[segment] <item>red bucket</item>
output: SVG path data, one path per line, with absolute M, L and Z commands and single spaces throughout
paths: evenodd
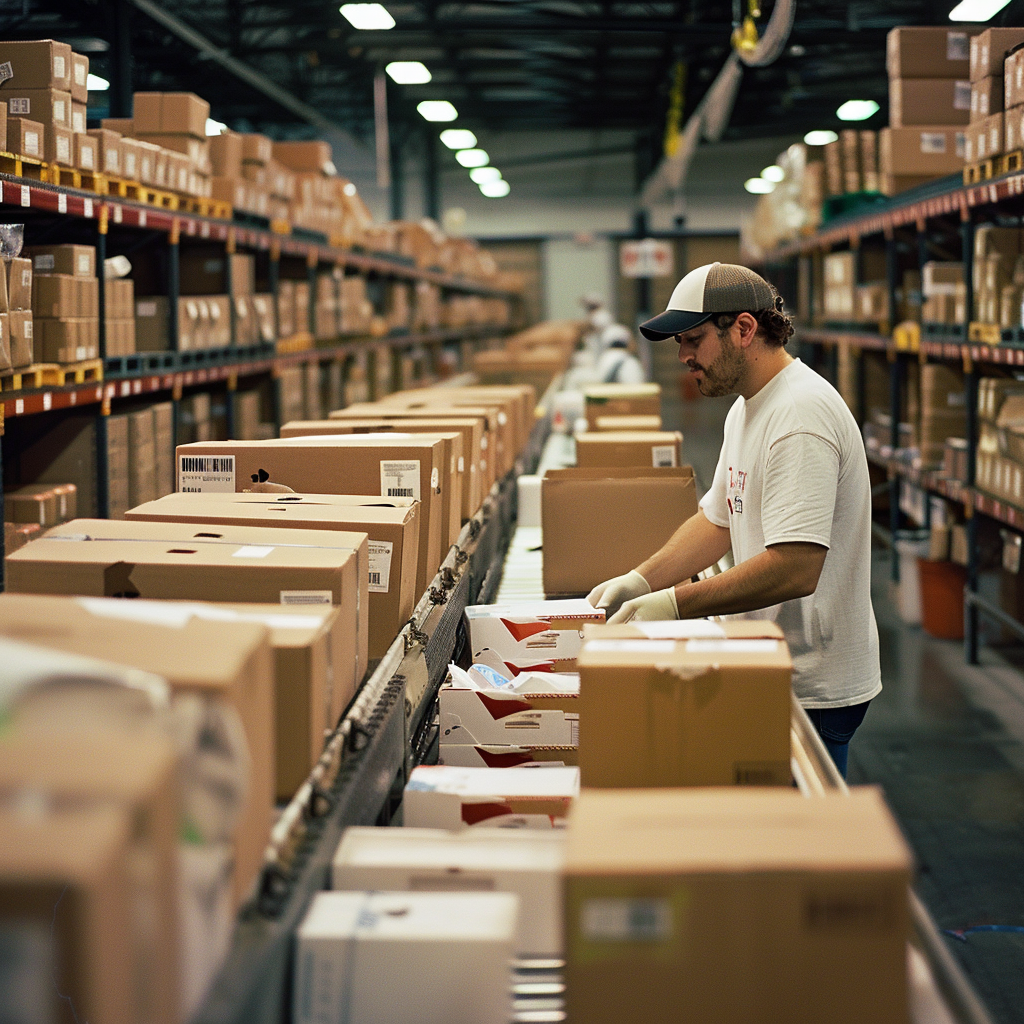
M 942 639 L 961 640 L 964 636 L 964 604 L 963 595 L 967 577 L 966 568 L 950 561 L 936 561 L 919 558 L 918 563 L 921 594 L 922 618 L 922 627 L 931 636 Z

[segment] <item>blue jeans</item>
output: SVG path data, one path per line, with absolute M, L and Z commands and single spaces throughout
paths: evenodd
M 806 709 L 806 713 L 823 741 L 844 780 L 847 774 L 848 752 L 849 743 L 855 732 L 862 722 L 870 703 L 869 701 L 858 704 L 844 707 L 822 709 Z

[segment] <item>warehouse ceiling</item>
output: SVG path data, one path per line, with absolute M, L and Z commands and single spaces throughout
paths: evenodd
M 428 0 L 385 4 L 397 24 L 389 31 L 356 31 L 339 12 L 337 0 L 158 0 L 168 13 L 230 55 L 362 140 L 373 142 L 373 74 L 391 60 L 422 61 L 434 76 L 427 85 L 388 86 L 392 133 L 399 138 L 427 127 L 414 108 L 421 99 L 449 99 L 459 110 L 458 126 L 493 132 L 615 129 L 627 132 L 640 179 L 659 157 L 674 66 L 685 64 L 684 115 L 694 108 L 728 55 L 734 5 L 726 0 L 649 3 L 481 0 L 469 4 Z M 866 127 L 879 127 L 886 122 L 885 33 L 899 24 L 945 24 L 954 0 L 865 0 L 844 4 L 797 0 L 796 20 L 786 53 L 770 67 L 746 70 L 724 139 L 752 139 L 840 126 L 834 111 L 847 98 L 877 99 L 882 109 Z M 124 91 L 191 89 L 211 99 L 215 118 L 242 130 L 261 130 L 277 137 L 316 133 L 314 127 L 207 58 L 131 0 L 88 0 L 74 4 L 52 0 L 7 0 L 3 31 L 8 38 L 60 37 L 91 51 L 94 69 L 114 82 L 113 107 Z M 119 32 L 131 54 L 130 87 L 118 91 L 116 60 Z M 1014 0 L 991 24 L 1020 22 L 1024 0 Z M 768 3 L 759 22 L 763 28 L 772 10 Z

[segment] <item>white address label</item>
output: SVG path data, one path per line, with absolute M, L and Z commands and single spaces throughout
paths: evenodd
M 235 457 L 222 455 L 214 456 L 189 456 L 181 455 L 179 459 L 179 471 L 178 488 L 180 492 L 197 493 L 233 493 L 235 489 Z
M 393 542 L 369 541 L 369 592 L 385 594 L 389 592 L 390 571 L 394 546 Z
M 332 590 L 283 590 L 280 594 L 280 604 L 285 605 L 331 605 L 333 601 Z
M 381 482 L 381 496 L 392 498 L 411 498 L 417 500 L 421 500 L 420 483 L 420 460 L 402 461 L 381 460 L 380 464 Z
M 778 651 L 779 641 L 772 639 L 746 639 L 737 638 L 720 640 L 704 639 L 688 640 L 686 647 L 687 653 L 708 654 L 724 653 L 755 654 L 774 653 Z
M 674 445 L 656 445 L 652 447 L 652 466 L 656 468 L 668 468 L 676 466 L 676 449 Z
M 673 929 L 673 914 L 669 901 L 664 899 L 593 899 L 585 901 L 581 909 L 581 930 L 586 939 L 618 941 L 663 941 L 672 937 Z

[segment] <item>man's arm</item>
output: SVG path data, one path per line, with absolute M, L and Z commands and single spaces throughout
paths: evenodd
M 695 514 L 683 523 L 661 549 L 636 568 L 646 580 L 653 591 L 683 583 L 720 560 L 731 548 L 730 531 L 711 522 L 701 509 Z

